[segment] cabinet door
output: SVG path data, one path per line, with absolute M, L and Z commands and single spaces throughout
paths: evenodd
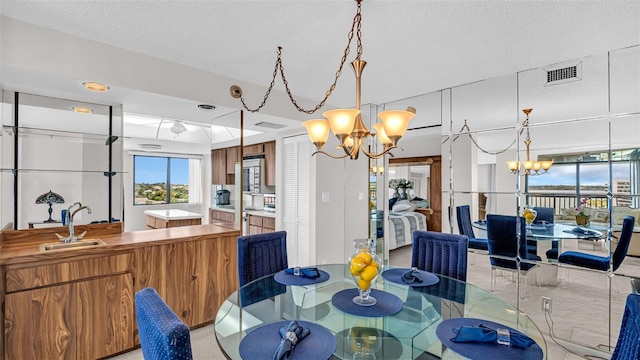
M 175 243 L 166 245 L 166 294 L 165 299 L 167 304 L 186 325 L 190 327 L 197 324 L 193 318 L 194 308 L 194 283 L 197 279 L 196 273 L 195 263 L 192 259 L 194 253 L 192 240 L 187 242 Z
M 257 144 L 244 146 L 243 151 L 243 156 L 260 154 L 264 153 L 264 144 L 260 143 L 261 144 Z
M 212 184 L 226 184 L 226 173 L 227 165 L 226 149 L 217 149 L 212 151 Z
M 238 146 L 234 146 L 236 147 L 231 147 L 226 149 L 226 174 L 230 175 L 234 175 L 235 173 L 235 164 L 240 161 L 240 147 Z
M 134 330 L 135 326 L 133 290 L 133 277 L 131 272 L 119 275 L 100 278 L 94 280 L 78 282 L 73 285 L 77 304 L 73 312 L 78 321 L 75 335 L 77 342 L 77 359 L 97 359 L 132 348 L 134 344 Z
M 70 284 L 8 294 L 5 298 L 5 359 L 76 359 L 76 331 L 75 324 L 78 310 Z
M 272 186 L 276 186 L 276 145 L 274 140 L 270 142 L 264 143 L 265 165 L 265 185 Z

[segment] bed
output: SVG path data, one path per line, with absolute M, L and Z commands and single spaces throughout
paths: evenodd
M 414 230 L 427 230 L 426 220 L 426 216 L 418 212 L 407 211 L 403 212 L 389 212 L 389 229 L 388 233 L 389 239 L 389 250 L 391 250 L 404 246 L 412 244 L 412 234 Z

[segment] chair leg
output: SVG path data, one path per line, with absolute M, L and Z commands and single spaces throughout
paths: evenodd
M 491 284 L 490 289 L 493 293 L 495 291 L 496 273 L 496 269 L 492 267 L 491 272 Z

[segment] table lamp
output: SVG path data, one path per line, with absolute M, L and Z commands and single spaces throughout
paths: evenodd
M 46 193 L 39 196 L 36 200 L 36 204 L 48 204 L 49 206 L 48 212 L 49 218 L 43 222 L 46 222 L 44 223 L 57 222 L 52 219 L 52 203 L 60 204 L 64 203 L 64 199 L 58 194 L 54 193 L 50 190 L 50 191 Z

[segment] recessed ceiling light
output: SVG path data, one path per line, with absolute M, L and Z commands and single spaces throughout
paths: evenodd
M 94 110 L 90 108 L 80 107 L 72 107 L 73 111 L 78 113 L 91 114 L 93 111 Z
M 97 92 L 105 92 L 109 90 L 109 86 L 106 85 L 101 83 L 93 82 L 84 82 L 83 84 L 86 89 Z
M 198 105 L 198 108 L 205 110 L 214 110 L 216 107 L 214 105 L 206 104 L 202 104 Z

